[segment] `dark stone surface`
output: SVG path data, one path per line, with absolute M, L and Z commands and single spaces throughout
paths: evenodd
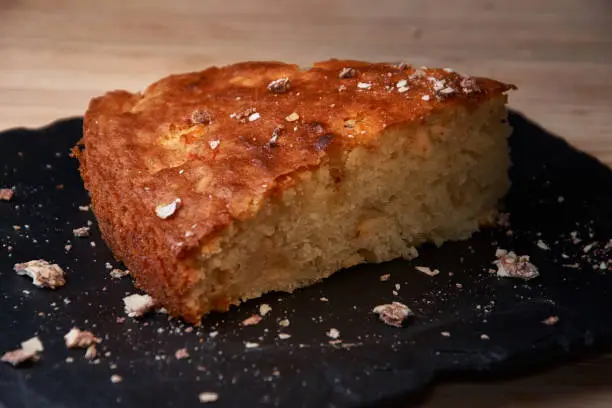
M 189 333 L 184 324 L 160 314 L 118 323 L 116 318 L 124 316 L 122 298 L 134 290 L 130 279 L 111 280 L 105 262 L 120 267 L 101 239 L 92 213 L 79 211 L 77 206 L 89 203 L 73 160 L 68 157 L 70 147 L 81 137 L 81 119 L 62 121 L 40 130 L 13 130 L 0 134 L 0 187 L 15 186 L 15 199 L 0 204 L 0 352 L 16 348 L 20 342 L 37 334 L 46 346 L 41 361 L 16 368 L 0 364 L 0 407 L 174 407 L 201 406 L 197 395 L 205 390 L 219 393 L 218 407 L 255 406 L 351 407 L 405 404 L 437 378 L 486 378 L 501 373 L 532 371 L 612 341 L 612 275 L 593 266 L 607 261 L 612 212 L 612 173 L 603 165 L 515 114 L 510 118 L 515 130 L 511 140 L 514 167 L 511 173 L 513 185 L 505 204 L 511 215 L 512 236 L 503 228 L 483 230 L 468 241 L 421 247 L 419 259 L 356 267 L 293 294 L 270 294 L 224 313 L 205 317 L 202 326 Z M 13 263 L 41 258 L 60 264 L 68 274 L 68 285 L 55 291 L 38 289 L 12 271 Z M 531 256 L 542 276 L 529 282 L 497 278 L 488 273 L 497 246 Z M 83 350 L 66 350 L 62 336 L 74 325 L 105 337 L 98 349 L 101 358 L 96 365 L 83 359 Z M 373 306 L 395 300 L 408 304 L 417 315 L 408 327 L 401 329 L 386 326 L 371 313 Z M 273 309 L 257 326 L 242 327 L 239 322 L 257 311 L 260 304 L 269 303 Z M 93 220 L 91 238 L 74 238 L 71 230 L 84 225 Z M 416 264 L 439 269 L 442 274 L 432 278 L 413 269 Z M 331 345 L 325 333 L 331 328 L 339 329 L 343 343 Z M 176 361 L 174 351 L 186 346 L 192 357 Z M 547 326 L 540 322 L 551 314 L 560 317 L 557 325 Z M 111 373 L 123 376 L 121 384 L 110 384 Z M 245 350 L 244 341 L 257 342 L 261 347 Z M 544 251 L 535 244 L 540 238 L 552 248 Z M 278 340 L 279 331 L 293 335 L 289 340 Z M 581 243 L 572 243 L 571 231 L 577 231 Z M 586 254 L 582 247 L 593 242 L 598 244 Z M 277 324 L 285 317 L 291 321 L 286 329 Z M 384 272 L 392 275 L 386 283 L 378 280 Z M 402 284 L 397 296 L 392 294 L 396 283 Z M 63 249 L 66 243 L 73 244 L 69 253 Z M 578 268 L 563 266 L 578 263 Z M 74 363 L 64 361 L 70 355 Z

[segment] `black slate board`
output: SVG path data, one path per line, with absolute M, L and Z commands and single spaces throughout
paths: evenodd
M 612 213 L 612 174 L 608 168 L 517 115 L 512 113 L 512 189 L 505 203 L 511 215 L 511 234 L 504 228 L 485 229 L 466 242 L 448 243 L 439 248 L 424 245 L 417 260 L 355 267 L 293 294 L 271 294 L 222 314 L 209 315 L 194 332 L 186 332 L 187 325 L 161 314 L 118 324 L 117 317 L 124 316 L 122 297 L 135 290 L 129 278 L 111 280 L 104 263 L 119 266 L 99 236 L 92 213 L 77 210 L 89 201 L 68 150 L 81 136 L 81 119 L 65 120 L 39 130 L 17 129 L 0 134 L 0 187 L 15 186 L 14 200 L 0 203 L 0 352 L 16 348 L 20 342 L 37 334 L 46 347 L 41 361 L 18 368 L 0 364 L 0 407 L 178 407 L 201 406 L 197 395 L 205 390 L 219 393 L 218 407 L 267 406 L 356 407 L 395 402 L 405 405 L 408 393 L 422 390 L 436 378 L 530 370 L 555 362 L 581 350 L 607 344 L 612 340 L 612 276 L 607 270 L 608 250 Z M 13 263 L 40 258 L 59 263 L 68 273 L 68 286 L 55 291 L 38 289 L 12 271 Z M 497 246 L 531 256 L 542 276 L 530 282 L 496 278 L 488 273 Z M 104 337 L 97 364 L 82 359 L 83 350 L 66 350 L 62 337 L 74 324 Z M 370 313 L 373 306 L 396 300 L 406 303 L 417 313 L 413 323 L 403 330 L 386 326 Z M 257 311 L 260 304 L 269 303 L 273 310 L 256 326 L 242 327 L 239 322 Z M 92 238 L 73 238 L 72 229 L 85 225 L 93 220 Z M 439 269 L 443 273 L 433 278 L 414 270 L 416 264 Z M 331 328 L 339 329 L 343 343 L 331 345 L 326 333 Z M 187 360 L 175 360 L 174 351 L 185 346 L 192 356 Z M 559 316 L 558 324 L 550 326 L 540 322 L 549 316 Z M 245 350 L 244 341 L 259 342 L 259 348 Z M 111 384 L 111 373 L 123 376 L 122 383 Z M 280 329 L 278 320 L 288 317 L 291 326 Z M 278 331 L 292 334 L 291 339 L 278 340 Z M 552 248 L 546 251 L 536 245 L 539 238 Z M 388 282 L 379 281 L 380 274 L 391 273 Z M 593 241 L 598 243 L 587 253 L 582 249 Z M 392 292 L 397 282 L 401 285 L 396 297 Z M 68 253 L 63 248 L 68 242 L 73 246 Z M 70 355 L 74 363 L 64 361 Z

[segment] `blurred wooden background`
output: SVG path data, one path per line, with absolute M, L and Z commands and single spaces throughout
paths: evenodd
M 22 126 L 37 127 L 59 118 L 82 115 L 90 98 L 116 87 L 136 91 L 164 75 L 247 59 L 280 59 L 306 65 L 315 60 L 337 57 L 390 61 L 405 60 L 416 65 L 444 66 L 517 84 L 520 90 L 511 94 L 511 106 L 581 148 L 612 165 L 612 0 L 314 0 L 310 1 L 280 0 L 174 0 L 0 0 L 0 129 Z M 496 384 L 450 385 L 439 387 L 423 407 L 598 407 L 612 407 L 612 359 L 604 357 L 524 379 Z

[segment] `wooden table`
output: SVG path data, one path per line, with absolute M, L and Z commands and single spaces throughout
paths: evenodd
M 59 118 L 82 115 L 90 98 L 112 88 L 139 90 L 165 74 L 200 69 L 209 65 L 248 59 L 279 59 L 303 64 L 330 57 L 393 61 L 402 59 L 417 65 L 453 67 L 457 71 L 492 77 L 519 85 L 520 90 L 511 94 L 511 106 L 575 145 L 612 165 L 612 0 L 365 0 L 259 1 L 255 0 L 219 1 L 108 0 L 104 2 L 81 0 L 0 0 L 0 129 L 22 126 L 38 127 Z M 494 384 L 451 384 L 438 387 L 422 407 L 590 407 L 612 407 L 612 357 L 603 357 L 526 378 Z

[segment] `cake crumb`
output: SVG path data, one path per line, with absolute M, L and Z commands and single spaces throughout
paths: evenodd
M 442 331 L 440 334 L 444 337 L 451 337 L 451 333 L 447 331 Z
M 208 403 L 215 402 L 219 399 L 219 395 L 217 393 L 213 392 L 203 392 L 198 395 L 199 402 L 204 403 Z
M 540 249 L 545 250 L 550 250 L 550 248 L 542 239 L 538 240 L 536 244 Z
M 481 334 L 480 339 L 485 340 L 490 340 L 490 337 L 486 334 Z
M 8 188 L 1 188 L 0 191 L 0 201 L 10 201 L 12 198 L 14 194 L 14 192 L 12 189 Z
M 330 330 L 326 332 L 326 335 L 331 338 L 334 339 L 338 339 L 340 335 L 340 331 L 335 328 L 331 328 Z
M 81 211 L 86 212 L 90 210 L 90 206 L 88 205 L 82 205 L 78 206 L 79 211 Z
M 259 313 L 262 317 L 266 315 L 271 311 L 272 311 L 272 307 L 268 304 L 264 304 L 266 303 L 259 305 Z
M 261 118 L 261 117 L 260 113 L 256 112 L 255 112 L 248 116 L 248 121 L 251 122 L 255 121 Z
M 248 342 L 248 341 L 244 343 L 245 347 L 246 348 L 248 349 L 255 348 L 259 347 L 259 343 L 253 342 Z
M 279 325 L 282 327 L 289 327 L 290 323 L 289 319 L 284 319 L 279 321 Z
M 79 228 L 73 229 L 73 235 L 80 238 L 83 237 L 88 237 L 90 234 L 90 227 L 88 227 L 84 226 Z
M 379 280 L 382 282 L 388 281 L 390 279 L 391 275 L 387 273 L 388 274 L 384 274 L 379 277 Z
M 416 270 L 426 274 L 427 275 L 432 276 L 432 277 L 437 275 L 441 272 L 439 270 L 435 269 L 433 270 L 428 267 L 420 266 L 416 266 L 415 268 Z
M 583 247 L 583 252 L 586 253 L 590 252 L 593 247 L 597 245 L 596 241 Z
M 175 351 L 175 358 L 178 360 L 186 359 L 190 357 L 190 355 L 187 349 L 186 348 L 182 348 Z
M 557 316 L 550 316 L 548 317 L 542 321 L 543 324 L 551 326 L 557 324 L 559 320 L 559 317 Z
M 291 335 L 286 333 L 278 333 L 278 335 L 279 339 L 284 340 L 291 338 Z
M 129 270 L 122 270 L 117 268 L 113 268 L 109 273 L 110 277 L 114 279 L 119 279 L 126 276 L 130 274 Z
M 170 217 L 175 213 L 178 208 L 179 204 L 181 203 L 181 199 L 180 198 L 176 198 L 175 200 L 168 204 L 161 204 L 159 205 L 155 208 L 155 212 L 158 217 L 162 219 L 166 219 Z
M 378 314 L 380 319 L 386 324 L 395 327 L 401 328 L 404 321 L 410 316 L 414 315 L 412 311 L 406 305 L 399 302 L 393 302 L 390 304 L 382 304 L 377 306 L 372 309 L 373 313 Z
M 580 267 L 581 266 L 577 263 L 572 263 L 574 264 L 563 264 L 562 267 L 574 269 L 579 269 Z
M 260 315 L 256 314 L 255 314 L 242 321 L 242 325 L 245 326 L 246 326 L 256 325 L 261 322 L 262 318 Z
M 40 259 L 38 260 L 33 260 L 23 263 L 14 264 L 14 271 L 19 275 L 25 275 L 30 277 L 34 285 L 41 288 L 46 288 L 54 289 L 66 285 L 65 274 L 60 266 L 56 264 L 51 264 L 45 260 Z
M 110 378 L 111 383 L 115 384 L 119 383 L 123 381 L 123 379 L 120 375 L 116 374 L 112 374 Z
M 370 89 L 372 85 L 371 83 L 359 82 L 358 81 L 357 87 L 360 89 Z
M 17 366 L 27 361 L 37 361 L 39 358 L 41 353 L 44 349 L 43 345 L 39 338 L 35 336 L 21 343 L 21 348 L 4 353 L 0 359 L 0 361 L 8 363 L 14 366 Z
M 72 246 L 73 245 L 68 244 L 64 246 L 64 250 L 67 252 L 71 250 Z
M 130 317 L 140 317 L 144 315 L 149 312 L 157 306 L 157 302 L 149 295 L 132 294 L 123 298 L 124 306 L 125 313 Z
M 88 331 L 83 331 L 75 327 L 74 327 L 64 336 L 65 342 L 67 348 L 85 348 L 91 345 L 97 343 L 101 343 L 102 339 L 95 336 L 92 332 Z
M 94 360 L 97 356 L 97 350 L 95 344 L 92 344 L 88 347 L 87 347 L 84 357 L 87 360 Z
M 538 277 L 539 273 L 536 266 L 529 262 L 530 259 L 528 255 L 518 256 L 512 251 L 509 252 L 503 249 L 497 249 L 495 255 L 498 259 L 493 262 L 498 268 L 496 272 L 498 277 L 502 277 L 519 278 L 525 280 L 529 280 Z

